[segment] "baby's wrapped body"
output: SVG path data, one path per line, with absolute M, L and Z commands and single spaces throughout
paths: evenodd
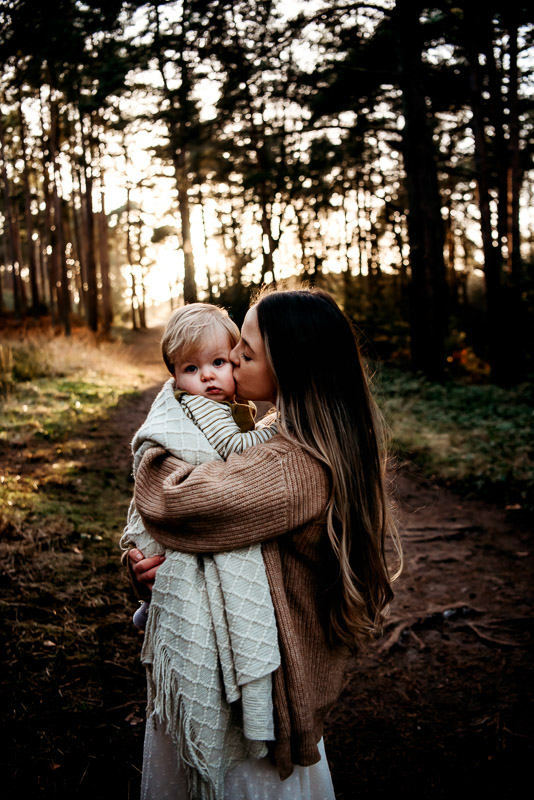
M 276 623 L 260 545 L 255 545 L 226 553 L 200 556 L 162 549 L 146 531 L 132 502 L 121 544 L 124 548 L 138 547 L 146 557 L 165 553 L 165 561 L 159 569 L 152 594 L 141 658 L 147 669 L 148 685 L 148 714 L 162 723 L 174 742 L 195 797 L 223 797 L 225 772 L 250 757 L 260 758 L 267 753 L 265 742 L 274 739 L 272 696 L 272 673 L 280 664 Z M 135 473 L 143 455 L 150 447 L 161 446 L 177 457 L 195 465 L 223 457 L 268 440 L 276 431 L 274 426 L 253 430 L 253 416 L 248 412 L 250 430 L 243 433 L 234 421 L 234 415 L 245 410 L 197 396 L 174 392 L 173 380 L 169 379 L 157 397 L 144 424 L 136 434 L 132 443 Z M 241 701 L 242 714 L 236 715 L 237 701 Z

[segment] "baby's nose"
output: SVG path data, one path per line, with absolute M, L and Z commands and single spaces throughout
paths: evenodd
M 213 379 L 214 373 L 213 367 L 210 365 L 202 368 L 201 373 L 201 378 L 204 382 L 205 381 Z

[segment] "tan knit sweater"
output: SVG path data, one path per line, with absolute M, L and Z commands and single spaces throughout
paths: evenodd
M 291 774 L 293 764 L 308 766 L 320 760 L 317 743 L 321 739 L 324 715 L 339 696 L 348 653 L 341 649 L 332 649 L 327 642 L 321 620 L 326 609 L 320 605 L 327 540 L 324 519 L 328 490 L 327 476 L 319 462 L 292 442 L 277 434 L 270 442 L 250 449 L 240 455 L 231 455 L 226 462 L 211 462 L 194 467 L 171 456 L 165 450 L 154 448 L 145 455 L 138 470 L 135 487 L 136 505 L 150 534 L 166 547 L 192 553 L 226 551 L 261 542 L 279 633 L 282 665 L 275 673 L 273 690 L 276 738 L 273 755 L 282 779 Z

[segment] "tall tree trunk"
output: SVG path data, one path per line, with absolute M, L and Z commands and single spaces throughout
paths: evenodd
M 98 238 L 99 242 L 100 261 L 102 292 L 102 322 L 104 332 L 109 332 L 113 321 L 113 309 L 111 292 L 110 277 L 109 251 L 107 218 L 105 210 L 105 199 L 104 192 L 101 190 L 101 209 L 98 215 L 99 234 Z
M 137 289 L 135 273 L 132 266 L 130 274 L 131 282 L 131 310 L 132 326 L 133 330 L 138 330 L 140 327 L 138 320 L 139 303 L 137 295 Z
M 22 278 L 23 261 L 22 248 L 19 220 L 16 209 L 12 208 L 13 215 L 12 220 L 12 227 L 16 260 L 17 270 L 16 268 L 16 273 L 20 296 L 22 312 L 26 312 L 28 307 L 28 303 L 25 283 Z
M 76 199 L 80 204 L 80 198 L 76 191 L 76 186 L 73 179 L 72 186 L 72 207 L 71 212 L 72 218 L 73 238 L 75 247 L 74 250 L 74 257 L 78 262 L 79 268 L 76 274 L 76 281 L 79 297 L 79 313 L 87 318 L 85 270 L 85 263 L 84 242 L 80 220 L 80 214 L 78 211 Z M 70 175 L 75 175 L 73 170 Z
M 127 186 L 126 217 L 126 258 L 130 269 L 131 289 L 131 308 L 132 326 L 134 330 L 139 329 L 138 316 L 139 301 L 137 295 L 137 288 L 136 279 L 133 261 L 133 256 L 131 236 L 131 203 L 130 194 L 131 190 L 128 182 Z
M 361 186 L 360 179 L 355 180 L 356 208 L 355 212 L 356 216 L 356 231 L 357 253 L 356 275 L 362 276 L 363 256 L 365 242 L 364 235 L 361 224 L 361 219 L 360 215 L 361 209 Z
M 59 307 L 57 303 L 56 286 L 56 276 L 54 248 L 52 241 L 52 229 L 53 199 L 50 191 L 49 172 L 48 164 L 45 160 L 43 171 L 43 194 L 45 207 L 44 212 L 44 239 L 42 245 L 43 259 L 45 263 L 45 268 L 48 285 L 49 302 L 52 325 L 54 325 L 58 322 L 59 312 Z
M 144 266 L 145 248 L 142 239 L 142 223 L 140 219 L 137 228 L 137 250 L 138 256 L 137 258 L 139 267 L 140 277 L 141 300 L 139 304 L 139 321 L 141 329 L 146 329 L 146 287 L 145 283 L 146 273 L 146 267 Z
M 85 210 L 86 216 L 85 220 L 86 234 L 88 246 L 87 251 L 87 284 L 88 314 L 88 323 L 91 330 L 96 332 L 98 327 L 98 306 L 97 283 L 97 270 L 95 254 L 96 250 L 95 245 L 94 213 L 93 204 L 93 179 L 91 175 L 86 172 L 85 181 L 86 188 L 85 201 Z
M 71 305 L 66 258 L 63 223 L 62 200 L 59 189 L 60 174 L 56 159 L 58 147 L 58 127 L 59 123 L 56 103 L 50 98 L 50 161 L 52 168 L 52 193 L 54 212 L 54 224 L 53 253 L 55 260 L 55 268 L 58 308 L 59 314 L 66 336 L 71 336 L 71 328 L 70 317 Z
M 4 270 L 0 270 L 0 314 L 3 314 L 5 310 L 4 299 L 4 285 L 3 287 L 4 279 Z M 4 265 L 7 266 L 8 260 L 7 253 L 7 249 L 6 236 L 2 237 L 3 241 L 3 257 Z
M 446 235 L 447 258 L 448 264 L 449 288 L 451 300 L 451 304 L 456 308 L 458 304 L 458 274 L 455 266 L 456 258 L 456 238 L 454 230 L 454 220 L 451 218 L 452 210 L 449 203 L 448 212 Z
M 12 273 L 13 300 L 14 312 L 17 319 L 20 319 L 22 315 L 22 308 L 20 290 L 16 264 L 17 259 L 15 243 L 15 235 L 13 221 L 13 215 L 9 183 L 6 164 L 6 158 L 4 128 L 2 115 L 0 111 L 0 156 L 2 167 L 3 198 L 5 225 L 7 229 L 6 244 L 7 258 L 6 269 L 10 261 Z
M 0 271 L 0 314 L 5 313 L 4 286 L 4 277 L 6 274 L 8 264 L 10 260 L 9 255 L 8 240 L 7 242 L 8 236 L 4 235 L 1 239 L 2 249 L 2 264 L 4 265 L 4 269 Z
M 56 325 L 57 319 L 55 297 L 55 282 L 53 274 L 53 258 L 50 254 L 51 242 L 51 229 L 52 225 L 51 218 L 52 213 L 51 209 L 52 203 L 50 192 L 50 180 L 49 171 L 50 149 L 49 140 L 46 135 L 46 129 L 43 98 L 40 89 L 39 99 L 41 130 L 41 147 L 43 155 L 42 172 L 42 191 L 44 203 L 44 212 L 43 231 L 40 251 L 43 273 L 43 287 L 46 283 L 48 290 L 48 301 L 52 325 Z
M 141 266 L 141 301 L 139 305 L 139 320 L 141 329 L 146 329 L 147 325 L 146 320 L 146 287 L 145 283 L 146 273 L 145 269 Z
M 90 143 L 86 138 L 84 128 L 84 120 L 80 112 L 81 147 L 82 157 L 82 172 L 84 180 L 84 207 L 85 213 L 83 217 L 87 244 L 86 256 L 87 260 L 87 319 L 90 329 L 95 333 L 98 328 L 98 306 L 97 273 L 95 239 L 95 232 L 93 202 L 93 168 Z M 91 125 L 91 119 L 88 123 L 89 128 L 88 139 L 92 136 Z
M 447 256 L 446 267 L 446 273 L 449 290 L 449 296 L 451 304 L 451 310 L 454 314 L 458 309 L 458 305 L 459 295 L 458 290 L 459 286 L 457 278 L 458 276 L 455 266 L 456 260 L 456 249 L 455 216 L 452 198 L 454 191 L 454 181 L 452 167 L 448 172 L 446 188 L 446 198 L 444 202 L 446 209 L 446 216 L 444 220 L 444 243 Z M 451 137 L 450 144 L 448 150 L 448 163 L 452 166 L 455 144 L 454 137 Z
M 303 279 L 308 279 L 310 270 L 309 259 L 307 251 L 306 226 L 302 218 L 302 209 L 297 209 L 294 204 L 297 230 L 297 236 L 301 252 L 301 262 L 302 268 L 301 275 Z
M 508 242 L 509 264 L 514 284 L 520 288 L 523 281 L 520 245 L 519 203 L 522 179 L 522 173 L 520 161 L 520 126 L 518 108 L 518 89 L 519 85 L 518 62 L 518 24 L 513 18 L 509 28 L 509 57 L 510 61 L 508 98 L 509 118 L 509 139 L 508 143 L 509 163 L 507 179 L 508 217 L 509 221 L 507 235 Z M 515 16 L 513 9 L 511 14 Z
M 188 182 L 186 173 L 184 148 L 180 147 L 174 156 L 174 165 L 181 225 L 181 235 L 184 260 L 184 286 L 183 291 L 184 303 L 197 302 L 197 291 L 195 275 L 195 267 L 191 236 L 190 221 L 190 212 L 188 190 Z
M 262 239 L 262 267 L 260 283 L 263 284 L 266 275 L 270 273 L 272 277 L 272 283 L 276 284 L 274 269 L 274 263 L 273 258 L 275 245 L 271 229 L 271 222 L 266 200 L 262 191 L 260 204 Z
M 506 204 L 508 257 L 507 261 L 508 275 L 507 309 L 508 313 L 507 328 L 508 345 L 505 360 L 508 372 L 504 379 L 507 384 L 523 380 L 527 376 L 529 355 L 532 343 L 532 321 L 529 317 L 525 300 L 525 279 L 521 255 L 520 238 L 520 197 L 522 178 L 522 172 L 520 154 L 520 125 L 518 107 L 519 74 L 518 69 L 518 27 L 516 9 L 512 4 L 508 19 L 509 46 L 508 117 L 509 130 L 508 149 L 508 168 L 506 178 Z
M 52 240 L 56 293 L 58 312 L 66 337 L 71 335 L 70 315 L 71 307 L 68 275 L 67 271 L 63 224 L 62 202 L 57 183 L 58 175 L 55 169 L 52 187 L 52 195 L 54 211 L 54 235 Z
M 504 380 L 505 366 L 504 361 L 505 355 L 502 345 L 502 328 L 500 323 L 501 309 L 501 267 L 500 248 L 493 238 L 490 201 L 491 202 L 489 172 L 483 108 L 482 85 L 476 34 L 479 26 L 478 15 L 473 8 L 469 18 L 471 35 L 468 40 L 469 73 L 472 114 L 470 124 L 473 134 L 475 146 L 475 166 L 478 194 L 482 243 L 483 247 L 487 316 L 487 331 L 491 372 L 493 380 L 499 383 Z
M 352 266 L 349 252 L 353 244 L 354 231 L 350 231 L 348 222 L 347 201 L 347 192 L 345 187 L 341 187 L 342 201 L 341 211 L 343 222 L 343 252 L 345 264 L 344 272 L 345 271 L 349 277 L 352 276 Z
M 27 152 L 26 133 L 26 128 L 22 105 L 22 100 L 19 88 L 18 108 L 21 140 L 20 144 L 23 164 L 23 181 L 25 205 L 25 220 L 27 243 L 27 251 L 31 293 L 32 301 L 32 312 L 34 316 L 38 317 L 40 312 L 40 302 L 37 279 L 37 267 L 35 253 L 35 244 L 33 240 L 33 222 L 31 206 L 31 198 L 29 176 L 29 168 Z
M 206 273 L 208 296 L 209 303 L 214 303 L 214 295 L 213 286 L 208 254 L 208 239 L 204 205 L 201 191 L 198 192 L 198 201 L 200 205 L 205 254 L 206 258 Z
M 493 26 L 492 11 L 482 11 L 477 29 L 482 39 L 482 48 L 486 61 L 485 69 L 488 79 L 489 97 L 487 107 L 489 114 L 489 121 L 493 128 L 493 142 L 494 156 L 498 166 L 496 179 L 497 187 L 497 243 L 500 253 L 499 261 L 503 262 L 503 246 L 507 239 L 508 224 L 507 193 L 507 176 L 509 172 L 508 163 L 509 154 L 505 137 L 505 121 L 502 79 L 502 68 L 497 64 L 494 47 L 497 36 Z M 468 16 L 468 20 L 472 21 L 472 17 Z
M 70 139 L 71 151 L 70 156 L 72 193 L 72 213 L 77 257 L 79 264 L 79 283 L 80 305 L 86 320 L 89 318 L 88 299 L 87 260 L 88 246 L 84 221 L 86 217 L 84 196 L 82 188 L 81 170 L 75 150 L 83 139 L 83 135 L 77 140 L 77 132 L 81 125 L 77 126 L 75 121 L 71 121 L 73 134 Z
M 395 11 L 397 26 L 400 82 L 405 123 L 402 146 L 409 200 L 408 228 L 411 270 L 411 306 L 410 317 L 412 366 L 430 378 L 439 379 L 443 377 L 445 362 L 446 306 L 446 286 L 443 253 L 443 240 L 440 197 L 431 131 L 428 126 L 426 102 L 422 69 L 420 18 L 422 4 L 408 0 L 398 0 Z

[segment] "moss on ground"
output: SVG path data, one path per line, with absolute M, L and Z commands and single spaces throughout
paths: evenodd
M 375 385 L 378 398 L 392 432 L 393 446 L 399 457 L 411 459 L 430 475 L 472 495 L 503 504 L 518 505 L 531 511 L 534 506 L 534 411 L 532 386 L 525 384 L 507 390 L 493 385 L 470 385 L 452 381 L 442 384 L 430 382 L 422 377 L 391 368 L 383 368 L 376 374 Z

